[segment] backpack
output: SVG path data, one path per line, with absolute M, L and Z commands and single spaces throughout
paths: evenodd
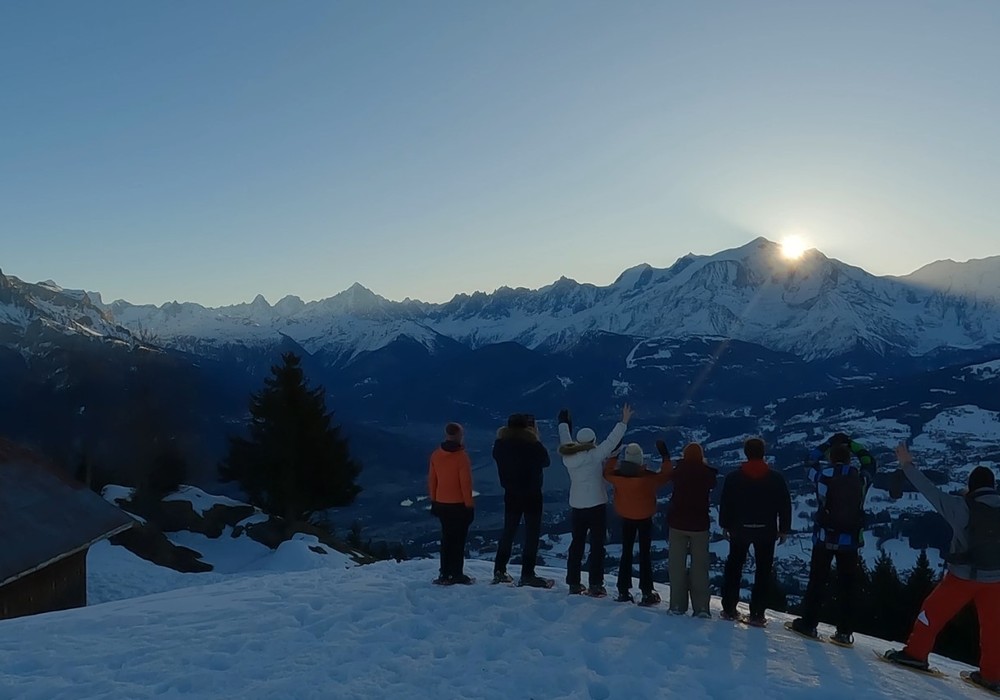
M 864 528 L 865 516 L 863 507 L 865 492 L 865 485 L 859 470 L 845 465 L 835 465 L 836 473 L 831 477 L 824 478 L 827 490 L 817 515 L 817 521 L 822 528 L 840 533 L 851 534 L 859 532 Z
M 1000 508 L 986 504 L 970 496 L 967 500 L 969 511 L 969 523 L 967 531 L 969 542 L 968 552 L 961 556 L 961 563 L 971 565 L 974 575 L 977 570 L 994 571 L 1000 570 Z

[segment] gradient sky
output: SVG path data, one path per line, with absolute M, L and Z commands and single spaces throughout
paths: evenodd
M 548 284 L 562 275 L 603 285 L 641 261 L 664 267 L 686 252 L 713 253 L 763 235 L 775 240 L 797 231 L 823 252 L 879 274 L 904 274 L 938 258 L 962 260 L 1000 254 L 1000 2 L 561 2 L 91 1 L 9 0 L 0 4 L 0 269 L 30 281 L 46 279 L 138 303 L 178 300 L 217 305 L 295 294 L 307 300 L 330 296 L 358 281 L 387 297 L 444 301 L 457 292 Z

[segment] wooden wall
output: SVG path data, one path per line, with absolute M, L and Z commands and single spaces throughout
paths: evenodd
M 87 549 L 58 561 L 50 565 L 0 588 L 0 619 L 6 619 L 28 615 L 85 606 L 87 600 L 86 589 L 86 563 Z

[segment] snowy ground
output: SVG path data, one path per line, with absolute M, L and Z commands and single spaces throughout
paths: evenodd
M 0 697 L 28 700 L 182 698 L 297 698 L 629 698 L 677 697 L 692 698 L 979 698 L 984 696 L 957 679 L 960 664 L 934 659 L 951 678 L 934 680 L 877 661 L 871 653 L 891 645 L 863 638 L 852 651 L 793 637 L 776 620 L 767 631 L 668 615 L 662 606 L 652 609 L 567 595 L 560 570 L 545 571 L 560 581 L 552 591 L 485 585 L 443 588 L 430 585 L 438 564 L 431 559 L 400 563 L 388 562 L 348 569 L 334 567 L 274 575 L 230 576 L 223 582 L 69 611 L 0 622 Z M 491 574 L 491 563 L 474 560 L 467 569 L 483 581 Z

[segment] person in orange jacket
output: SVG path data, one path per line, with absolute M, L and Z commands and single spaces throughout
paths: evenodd
M 645 466 L 642 446 L 631 442 L 623 449 L 620 462 L 615 456 L 608 460 L 604 468 L 604 478 L 615 487 L 613 501 L 615 510 L 622 520 L 622 551 L 617 582 L 618 594 L 616 602 L 630 602 L 634 600 L 631 593 L 633 546 L 638 535 L 641 598 L 640 605 L 651 606 L 660 603 L 660 598 L 654 589 L 651 556 L 652 518 L 655 514 L 657 505 L 656 494 L 658 489 L 666 485 L 672 477 L 672 464 L 668 453 L 662 454 L 663 460 L 659 473 L 651 471 Z
M 429 458 L 428 488 L 432 514 L 441 521 L 440 576 L 433 582 L 438 585 L 472 584 L 475 580 L 464 573 L 464 557 L 466 540 L 469 528 L 474 519 L 474 505 L 472 491 L 471 463 L 464 446 L 464 431 L 460 424 L 448 423 L 445 429 L 445 439 Z

